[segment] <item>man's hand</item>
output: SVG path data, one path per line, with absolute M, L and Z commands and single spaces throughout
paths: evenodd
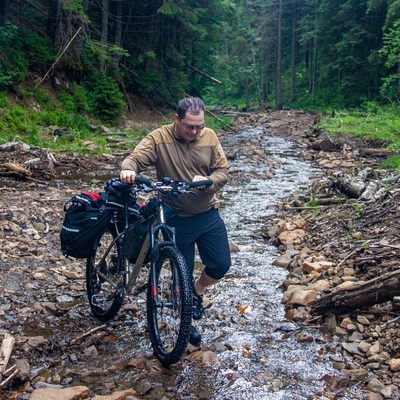
M 136 175 L 135 171 L 131 170 L 122 170 L 120 173 L 120 181 L 123 183 L 131 184 L 135 182 Z
M 196 176 L 193 177 L 192 182 L 197 182 L 206 180 L 210 179 L 208 177 L 196 175 Z M 206 188 L 206 186 L 199 186 L 197 187 L 196 188 L 196 189 L 201 190 L 207 189 Z

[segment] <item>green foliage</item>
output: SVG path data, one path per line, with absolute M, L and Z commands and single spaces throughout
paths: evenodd
M 385 61 L 385 66 L 387 70 L 387 75 L 382 80 L 381 94 L 385 97 L 399 101 L 400 73 L 399 65 L 400 61 L 399 59 L 400 53 L 400 20 L 397 20 L 384 36 L 383 41 L 383 45 L 380 52 Z
M 321 122 L 321 125 L 331 132 L 333 135 L 337 132 L 348 135 L 354 136 L 379 146 L 385 147 L 397 153 L 400 153 L 400 115 L 398 107 L 389 105 L 382 106 L 374 102 L 366 102 L 360 108 L 346 111 L 335 111 L 333 116 Z M 400 164 L 400 157 L 396 154 L 382 162 L 382 167 L 387 169 L 398 168 Z
M 60 92 L 59 96 L 61 103 L 63 106 L 64 110 L 72 114 L 75 113 L 80 113 L 85 114 L 91 111 L 90 110 L 88 95 L 86 88 L 77 84 L 78 83 L 72 83 L 70 92 Z
M 364 206 L 362 203 L 354 202 L 352 204 L 351 202 L 351 206 L 355 211 L 355 213 L 352 217 L 352 218 L 357 219 L 361 218 L 364 212 Z
M 381 163 L 381 167 L 384 169 L 393 170 L 398 170 L 396 171 L 400 172 L 400 155 L 398 154 L 396 155 L 390 156 Z
M 10 102 L 7 97 L 5 92 L 0 92 L 0 109 L 3 108 L 8 107 L 10 104 Z
M 363 107 L 349 111 L 335 111 L 334 116 L 326 119 L 322 124 L 325 128 L 332 132 L 338 131 L 342 133 L 352 135 L 371 142 L 381 145 L 386 145 L 393 149 L 398 147 L 400 142 L 400 117 L 398 107 L 388 106 L 383 107 L 372 102 L 364 103 Z
M 102 121 L 110 123 L 116 122 L 117 118 L 123 114 L 125 104 L 121 93 L 116 82 L 110 77 L 100 73 L 96 73 L 86 77 L 84 80 L 84 85 L 86 89 L 86 95 L 90 109 L 94 115 Z
M 4 26 L 0 26 L 0 90 L 5 89 L 11 85 L 22 81 L 28 74 L 30 68 L 34 65 L 39 65 L 53 60 L 55 56 L 55 52 L 48 40 L 36 34 L 30 30 L 21 28 L 11 24 L 8 24 Z
M 9 24 L 4 27 L 0 26 L 0 90 L 8 87 L 15 81 L 19 82 L 26 76 L 28 69 L 28 62 L 24 55 L 23 48 L 23 43 L 20 36 L 20 29 L 14 25 Z

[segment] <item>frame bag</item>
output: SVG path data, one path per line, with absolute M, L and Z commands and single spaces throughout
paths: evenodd
M 61 251 L 66 256 L 71 256 L 77 258 L 87 258 L 93 255 L 96 248 L 99 238 L 106 228 L 114 212 L 106 207 L 106 202 L 103 194 L 85 192 L 73 197 L 65 204 L 64 209 L 65 214 L 60 235 L 61 247 Z

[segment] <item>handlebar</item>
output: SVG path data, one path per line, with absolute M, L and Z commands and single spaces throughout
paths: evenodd
M 209 180 L 205 180 L 194 182 L 187 182 L 188 186 L 191 188 L 197 187 L 200 186 L 211 186 L 213 183 L 213 181 L 208 179 Z
M 195 194 L 190 189 L 203 186 L 210 186 L 214 183 L 211 179 L 194 182 L 190 182 L 183 180 L 174 180 L 167 177 L 163 178 L 161 182 L 154 182 L 148 179 L 137 176 L 134 183 L 130 184 L 122 183 L 119 178 L 113 178 L 108 181 L 105 186 L 106 191 L 109 191 L 120 194 L 129 192 L 133 187 L 134 185 L 138 186 L 143 185 L 144 187 L 138 189 L 148 193 L 154 190 L 158 190 L 159 192 L 170 193 L 190 193 Z

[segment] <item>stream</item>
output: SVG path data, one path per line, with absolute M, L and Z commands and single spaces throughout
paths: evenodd
M 253 176 L 270 178 L 255 178 L 239 186 L 226 186 L 221 194 L 222 207 L 221 212 L 228 229 L 230 240 L 241 250 L 232 254 L 232 267 L 224 279 L 205 293 L 211 303 L 204 316 L 197 324 L 203 338 L 201 350 L 211 350 L 218 358 L 196 362 L 184 360 L 168 369 L 163 369 L 156 363 L 148 375 L 142 375 L 122 369 L 119 374 L 120 382 L 117 386 L 142 388 L 142 398 L 153 399 L 176 398 L 180 399 L 243 400 L 260 400 L 324 398 L 322 393 L 337 379 L 338 373 L 333 367 L 326 349 L 329 344 L 314 330 L 302 332 L 309 339 L 299 344 L 295 335 L 301 331 L 295 324 L 284 319 L 284 307 L 281 303 L 282 293 L 280 287 L 287 274 L 287 270 L 272 265 L 278 254 L 277 249 L 262 239 L 257 239 L 256 233 L 265 229 L 266 220 L 274 217 L 274 205 L 279 204 L 282 198 L 307 188 L 319 172 L 300 159 L 301 147 L 282 138 L 264 136 L 262 127 L 252 127 L 234 135 L 229 139 L 241 150 L 241 143 L 252 144 L 266 153 L 274 166 L 274 174 L 269 174 L 270 162 L 258 167 L 256 173 L 246 154 L 239 150 L 236 158 L 231 163 L 231 170 L 253 173 Z M 136 358 L 151 351 L 147 336 L 142 334 L 146 330 L 144 313 L 141 319 L 127 317 L 118 335 L 118 350 L 125 359 Z M 344 399 L 356 399 L 358 394 L 354 391 L 338 398 Z M 142 298 L 142 307 L 144 311 L 146 301 Z M 136 343 L 132 347 L 132 334 Z
M 226 223 L 230 242 L 238 247 L 240 251 L 232 253 L 232 267 L 223 280 L 205 292 L 207 308 L 202 319 L 196 324 L 202 336 L 201 348 L 184 357 L 182 361 L 165 369 L 153 355 L 147 332 L 145 292 L 137 297 L 127 296 L 118 317 L 108 323 L 99 336 L 93 335 L 90 340 L 71 345 L 71 338 L 101 325 L 90 312 L 83 279 L 72 286 L 63 286 L 64 290 L 45 286 L 34 294 L 34 301 L 48 301 L 57 293 L 55 302 L 66 311 L 61 315 L 50 315 L 40 319 L 28 318 L 22 324 L 11 310 L 6 316 L 11 330 L 32 337 L 42 335 L 52 344 L 53 358 L 45 358 L 45 368 L 39 358 L 31 373 L 47 383 L 66 386 L 84 385 L 90 389 L 91 394 L 106 395 L 133 387 L 142 399 L 163 400 L 268 400 L 333 399 L 324 396 L 324 392 L 336 392 L 336 399 L 362 399 L 355 381 L 353 387 L 338 388 L 340 373 L 332 367 L 332 358 L 340 358 L 339 354 L 329 353 L 330 343 L 318 330 L 304 328 L 286 320 L 281 287 L 287 275 L 286 269 L 272 265 L 279 255 L 277 248 L 269 244 L 259 233 L 266 231 L 284 197 L 306 191 L 320 172 L 301 159 L 301 146 L 281 138 L 268 136 L 262 127 L 251 126 L 226 138 L 228 147 L 237 149 L 236 158 L 230 162 L 232 174 L 246 175 L 245 183 L 226 185 L 220 194 L 222 216 Z M 84 260 L 73 266 L 84 273 Z M 19 287 L 16 279 L 7 285 L 17 291 Z M 86 184 L 90 177 L 80 177 Z M 197 259 L 196 272 L 201 270 Z M 17 400 L 29 399 L 26 394 Z M 253 155 L 263 155 L 255 161 Z M 304 340 L 298 340 L 299 333 Z

